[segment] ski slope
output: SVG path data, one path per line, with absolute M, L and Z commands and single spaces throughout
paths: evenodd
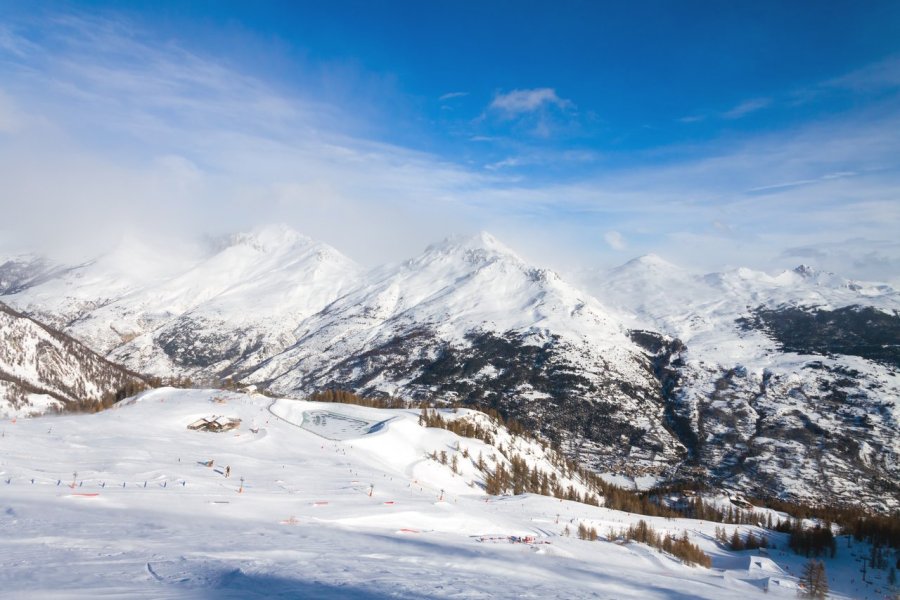
M 12 598 L 270 598 L 713 598 L 720 600 L 754 597 L 768 584 L 770 597 L 795 598 L 795 577 L 805 559 L 772 549 L 769 557 L 721 549 L 713 539 L 715 524 L 692 520 L 645 518 L 654 528 L 687 534 L 713 557 L 713 568 L 690 567 L 640 544 L 603 541 L 608 532 L 639 520 L 639 516 L 541 496 L 486 497 L 474 461 L 476 456 L 501 460 L 497 448 L 443 430 L 421 427 L 416 410 L 388 410 L 252 396 L 208 390 L 176 390 L 163 387 L 97 414 L 0 421 L 0 596 Z M 842 539 L 838 558 L 825 560 L 835 598 L 867 597 L 851 583 L 856 566 Z M 223 434 L 187 430 L 187 425 L 208 416 L 241 418 L 240 428 Z M 456 452 L 467 449 L 470 459 L 460 460 L 459 474 L 426 456 L 434 451 Z M 542 460 L 539 450 L 500 431 L 496 442 L 515 447 L 534 461 Z M 598 528 L 602 541 L 582 541 L 573 536 L 580 522 Z M 781 548 L 786 542 L 776 535 L 772 540 Z M 528 539 L 512 544 L 510 536 Z

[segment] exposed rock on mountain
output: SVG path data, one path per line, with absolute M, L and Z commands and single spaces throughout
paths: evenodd
M 111 363 L 68 336 L 52 329 L 14 311 L 0 302 L 0 415 L 26 415 L 56 410 L 92 410 L 137 392 L 144 387 L 144 382 L 138 377 Z
M 900 505 L 898 422 L 900 418 L 900 378 L 897 371 L 900 294 L 888 285 L 849 281 L 805 266 L 773 276 L 747 269 L 697 276 L 655 257 L 642 257 L 606 274 L 594 274 L 592 288 L 624 321 L 665 334 L 654 350 L 663 366 L 669 425 L 689 451 L 690 458 L 679 473 L 699 472 L 725 484 L 758 494 L 778 493 L 806 499 L 866 503 L 883 509 Z M 674 357 L 665 345 L 677 340 L 678 350 Z

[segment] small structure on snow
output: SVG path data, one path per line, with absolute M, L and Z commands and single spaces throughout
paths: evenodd
M 219 416 L 214 416 L 210 417 L 205 417 L 191 423 L 186 428 L 193 430 L 219 433 L 229 431 L 238 428 L 241 422 L 239 418 Z
M 730 502 L 734 505 L 747 510 L 751 510 L 755 507 L 751 503 L 738 494 L 734 494 L 729 497 Z
M 774 588 L 791 589 L 796 585 L 774 561 L 767 557 L 759 555 L 749 556 L 749 561 L 747 571 L 748 578 L 743 580 L 767 592 Z

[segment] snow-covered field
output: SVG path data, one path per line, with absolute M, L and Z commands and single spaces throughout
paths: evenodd
M 496 598 L 745 598 L 760 594 L 768 581 L 770 597 L 795 598 L 795 577 L 805 560 L 775 548 L 768 559 L 752 552 L 731 553 L 720 548 L 713 539 L 715 524 L 691 520 L 646 519 L 657 529 L 687 534 L 713 557 L 713 569 L 686 566 L 643 545 L 603 542 L 608 532 L 639 520 L 635 515 L 539 496 L 485 497 L 472 464 L 461 464 L 459 475 L 425 455 L 433 451 L 467 449 L 471 458 L 494 449 L 444 430 L 420 427 L 417 411 L 375 409 L 195 390 L 159 389 L 100 414 L 9 420 L 0 423 L 0 596 L 17 598 L 86 597 Z M 841 540 L 838 558 L 825 560 L 835 597 L 862 597 L 850 551 Z M 243 419 L 239 429 L 221 434 L 187 430 L 186 425 L 212 414 Z M 580 522 L 598 528 L 602 541 L 582 541 L 573 536 Z M 510 536 L 529 537 L 528 542 L 511 543 Z

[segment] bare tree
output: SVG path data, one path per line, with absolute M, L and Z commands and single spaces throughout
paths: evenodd
M 824 564 L 820 561 L 812 559 L 808 561 L 804 566 L 800 582 L 803 586 L 800 591 L 801 596 L 808 598 L 821 599 L 825 599 L 829 591 L 826 572 Z

